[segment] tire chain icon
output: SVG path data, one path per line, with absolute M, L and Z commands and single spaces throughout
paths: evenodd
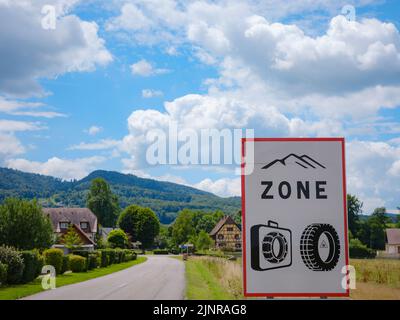
M 268 221 L 267 225 L 254 225 L 251 229 L 251 268 L 258 271 L 263 271 L 292 266 L 292 239 L 291 230 L 279 227 L 278 223 L 273 221 Z M 333 226 L 329 224 L 314 223 L 306 227 L 302 234 L 300 241 L 300 254 L 305 265 L 312 271 L 329 271 L 335 268 L 338 262 L 340 255 L 340 243 L 338 235 Z

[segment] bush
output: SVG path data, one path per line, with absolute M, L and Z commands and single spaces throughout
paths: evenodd
M 69 255 L 65 255 L 64 257 L 63 255 L 63 262 L 62 266 L 61 273 L 62 274 L 68 271 L 70 271 L 70 257 Z
M 6 283 L 7 277 L 7 265 L 0 263 L 0 287 Z
M 97 268 L 99 266 L 99 262 L 100 256 L 99 252 L 91 252 L 93 253 L 89 253 L 87 263 L 88 264 L 87 269 L 90 270 Z
M 362 242 L 358 239 L 351 239 L 349 243 L 349 253 L 351 258 L 375 258 L 376 254 L 376 251 L 369 248 L 365 245 L 361 243 Z
M 43 266 L 43 260 L 38 252 L 34 250 L 30 251 L 24 251 L 20 252 L 24 262 L 24 270 L 22 278 L 22 283 L 27 283 L 32 281 L 37 278 L 40 274 Z
M 72 250 L 72 254 L 74 255 L 78 255 L 87 259 L 88 259 L 89 255 L 90 252 L 86 250 Z
M 125 249 L 124 252 L 125 253 L 124 257 L 124 261 L 126 262 L 134 260 L 136 260 L 137 256 L 135 252 L 133 250 Z
M 115 263 L 121 263 L 125 261 L 125 258 L 126 254 L 125 250 L 120 249 L 116 249 L 115 251 L 116 255 L 116 258 L 117 262 Z
M 7 265 L 7 275 L 6 284 L 19 284 L 22 280 L 24 269 L 24 262 L 22 257 L 20 253 L 11 247 L 1 246 L 0 249 L 0 263 Z
M 110 232 L 107 239 L 108 243 L 114 248 L 124 248 L 128 247 L 128 243 L 129 243 L 127 234 L 121 229 L 115 229 Z
M 45 263 L 46 265 L 50 265 L 54 267 L 56 271 L 56 275 L 61 274 L 63 263 L 63 257 L 64 255 L 62 249 L 53 248 L 51 249 L 45 250 L 43 254 Z
M 109 259 L 109 265 L 116 263 L 117 263 L 117 254 L 116 250 L 112 249 L 107 249 L 105 250 L 107 255 Z
M 72 272 L 85 272 L 86 270 L 87 259 L 81 256 L 77 255 L 70 255 L 70 267 Z
M 100 253 L 100 265 L 103 269 L 103 267 L 107 267 L 109 264 L 109 257 L 107 253 L 106 249 L 102 249 L 97 251 Z
M 153 252 L 153 254 L 157 255 L 161 255 L 162 253 L 162 255 L 169 254 L 169 250 L 165 249 L 155 249 Z

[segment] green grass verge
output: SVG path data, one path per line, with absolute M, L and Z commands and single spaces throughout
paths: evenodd
M 82 273 L 71 273 L 60 275 L 56 277 L 56 284 L 57 288 L 63 286 L 81 282 L 114 273 L 144 262 L 148 259 L 145 257 L 139 257 L 135 260 L 118 264 L 114 264 L 105 268 L 100 268 L 92 270 Z M 41 285 L 41 279 L 38 278 L 32 282 L 26 284 L 20 285 L 11 286 L 0 288 L 0 300 L 13 300 L 21 298 L 32 295 L 39 292 L 44 291 Z
M 222 285 L 219 280 L 218 276 L 208 266 L 203 259 L 199 259 L 191 257 L 185 262 L 186 282 L 186 295 L 187 299 L 192 300 L 223 300 L 234 299 L 236 298 L 225 289 Z

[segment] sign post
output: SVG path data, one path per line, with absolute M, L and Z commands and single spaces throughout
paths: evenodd
M 242 192 L 243 268 L 244 290 L 245 296 L 285 297 L 349 297 L 349 289 L 342 286 L 343 278 L 347 277 L 348 251 L 345 170 L 345 143 L 343 138 L 257 138 L 242 140 Z M 246 154 L 246 150 L 251 150 L 253 154 Z

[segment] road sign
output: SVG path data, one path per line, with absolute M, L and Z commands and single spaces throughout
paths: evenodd
M 342 285 L 348 263 L 348 250 L 345 171 L 344 138 L 256 138 L 242 140 L 242 193 L 243 267 L 244 289 L 245 296 L 349 296 L 349 290 Z

